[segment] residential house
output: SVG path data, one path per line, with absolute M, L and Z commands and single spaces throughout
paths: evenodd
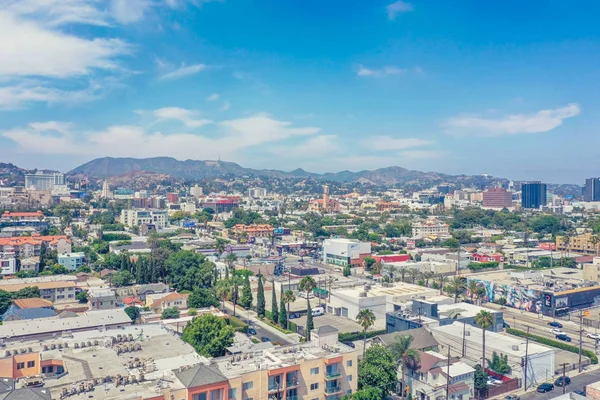
M 184 294 L 173 292 L 165 295 L 157 299 L 150 304 L 149 307 L 157 312 L 161 312 L 169 308 L 175 307 L 180 310 L 188 308 L 187 305 L 188 294 Z
M 56 315 L 56 311 L 54 310 L 52 302 L 41 298 L 28 298 L 22 299 L 15 300 L 2 317 L 2 321 L 5 323 L 10 321 L 25 320 L 52 317 Z
M 88 296 L 89 306 L 91 310 L 103 310 L 115 308 L 119 307 L 119 302 L 117 297 L 114 291 L 110 289 L 106 288 L 91 288 L 88 292 Z

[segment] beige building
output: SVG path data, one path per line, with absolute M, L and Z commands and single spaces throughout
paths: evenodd
M 183 294 L 175 292 L 167 293 L 147 296 L 146 301 L 146 305 L 157 312 L 161 312 L 168 308 L 175 307 L 180 310 L 187 309 L 187 304 L 188 294 Z
M 588 254 L 593 255 L 598 255 L 600 248 L 600 241 L 597 243 L 593 243 L 595 235 L 589 232 L 581 235 L 573 236 L 567 241 L 564 236 L 556 236 L 556 250 L 560 252 L 572 252 Z
M 11 293 L 16 292 L 27 287 L 37 287 L 40 292 L 40 297 L 55 303 L 60 302 L 71 302 L 75 301 L 76 276 L 54 275 L 56 276 L 48 276 L 33 278 L 16 279 L 4 280 L 0 280 L 0 290 L 4 290 Z
M 591 281 L 600 282 L 600 257 L 594 257 L 592 264 L 583 264 L 583 279 Z
M 429 219 L 424 221 L 414 222 L 412 225 L 412 237 L 426 237 L 428 236 L 439 237 L 449 236 L 449 225 L 435 219 Z

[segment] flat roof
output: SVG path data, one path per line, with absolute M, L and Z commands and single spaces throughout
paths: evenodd
M 583 280 L 583 270 L 568 268 L 553 268 L 541 270 L 539 269 L 525 271 L 515 270 L 503 270 L 477 273 L 467 275 L 467 279 L 474 279 L 492 282 L 499 284 L 525 286 L 530 289 L 534 289 L 557 292 L 561 292 L 571 290 L 588 290 L 592 288 L 598 288 L 597 284 Z M 553 286 L 547 286 L 546 283 L 553 283 Z
M 436 289 L 427 288 L 417 285 L 400 282 L 398 282 L 386 287 L 376 284 L 366 284 L 371 286 L 369 290 L 365 290 L 365 285 L 360 285 L 349 288 L 343 288 L 332 290 L 332 295 L 339 294 L 358 298 L 360 293 L 367 292 L 367 297 L 390 296 L 394 297 L 399 296 L 424 295 L 430 295 L 432 296 L 439 295 L 439 291 Z
M 443 304 L 438 304 L 438 313 L 440 317 L 448 317 L 452 314 L 459 314 L 463 317 L 473 317 L 483 310 L 487 311 L 493 314 L 500 313 L 500 311 L 492 310 L 472 304 L 461 302 L 463 303 Z

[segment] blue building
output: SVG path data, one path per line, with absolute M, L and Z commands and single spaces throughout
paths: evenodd
M 66 268 L 71 271 L 75 271 L 86 263 L 85 253 L 81 252 L 79 253 L 69 253 L 58 255 L 58 264 Z

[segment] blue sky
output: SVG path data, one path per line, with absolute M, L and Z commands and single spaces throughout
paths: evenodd
M 581 183 L 585 177 L 597 176 L 600 116 L 600 31 L 597 24 L 600 1 L 544 1 L 416 0 L 411 1 L 349 0 L 260 1 L 243 0 L 0 0 L 0 159 L 25 167 L 55 168 L 66 171 L 93 158 L 105 156 L 172 156 L 179 159 L 223 159 L 254 168 L 303 169 L 318 172 L 368 169 L 396 165 L 419 170 L 469 174 L 486 173 L 509 178 Z

